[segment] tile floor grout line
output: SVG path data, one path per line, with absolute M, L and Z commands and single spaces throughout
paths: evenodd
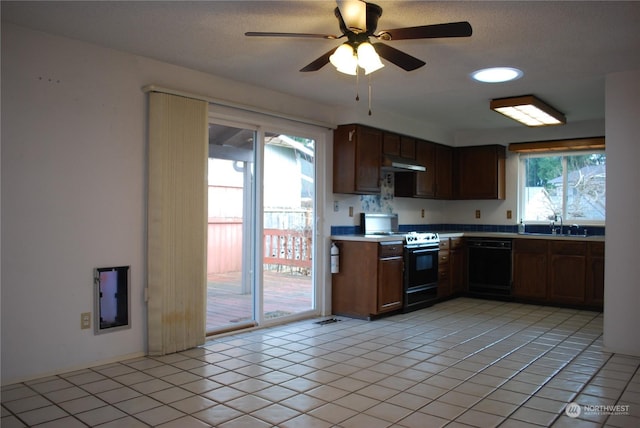
M 519 407 L 509 414 L 505 420 L 505 421 L 509 419 L 507 418 L 512 415 L 525 404 L 532 398 L 535 393 L 539 391 L 550 382 L 553 377 L 555 377 L 555 374 L 551 378 L 547 379 L 544 384 L 540 385 L 524 402 L 519 405 Z M 600 339 L 601 335 L 600 335 L 591 342 L 585 349 L 575 356 L 569 361 L 563 364 L 562 368 L 557 371 L 557 373 L 565 367 L 575 360 L 590 346 L 599 339 Z M 553 425 L 562 415 L 560 412 L 549 425 Z M 594 373 L 590 378 L 583 386 L 580 390 L 584 389 L 588 383 L 595 375 Z M 577 392 L 574 397 L 574 398 L 578 396 L 580 392 Z
M 313 326 L 313 320 L 302 320 L 207 341 L 203 346 L 165 356 L 144 356 L 17 384 L 64 413 L 57 426 L 70 415 L 78 424 L 87 425 L 78 415 L 109 407 L 120 412 L 104 412 L 82 418 L 97 421 L 108 413 L 107 423 L 115 425 L 134 421 L 145 426 L 155 419 L 172 426 L 189 422 L 226 427 L 250 420 L 284 428 L 300 426 L 301 421 L 316 421 L 320 426 L 359 427 L 377 423 L 381 426 L 416 427 L 424 417 L 442 419 L 450 410 L 438 409 L 438 403 L 461 406 L 461 413 L 453 412 L 444 424 L 449 426 L 465 424 L 482 425 L 485 417 L 494 426 L 513 426 L 523 422 L 512 416 L 521 409 L 534 411 L 521 414 L 529 423 L 551 425 L 568 420 L 564 413 L 551 411 L 565 400 L 551 397 L 578 396 L 588 388 L 610 385 L 618 403 L 627 391 L 640 391 L 640 359 L 607 352 L 602 349 L 602 314 L 589 311 L 462 298 L 444 302 L 422 311 L 374 321 L 350 320 L 325 326 Z M 71 388 L 106 404 L 69 413 L 59 404 L 74 400 Z M 139 417 L 145 410 L 116 406 L 141 397 L 156 400 L 161 413 Z M 38 392 L 33 386 L 58 381 L 69 383 L 52 392 L 70 390 L 56 396 Z M 136 393 L 136 397 L 112 402 L 103 394 L 125 387 Z M 2 401 L 3 420 L 27 422 L 10 409 L 20 411 L 20 400 L 8 407 Z M 257 408 L 245 405 L 240 399 L 260 400 Z M 302 407 L 288 398 L 309 397 Z M 302 389 L 295 389 L 284 383 L 297 379 Z M 557 413 L 551 421 L 534 412 Z M 574 373 L 578 381 L 562 389 L 562 382 L 571 380 Z M 533 402 L 534 397 L 557 402 L 550 408 L 544 401 Z M 332 406 L 341 406 L 345 413 L 339 416 Z M 553 381 L 549 394 L 538 394 Z M 20 399 L 21 391 L 17 391 L 8 402 Z M 218 374 L 227 376 L 226 382 L 216 382 Z M 507 397 L 511 391 L 519 395 L 515 401 Z M 422 386 L 440 388 L 430 390 L 411 389 Z M 271 388 L 276 392 L 285 395 L 268 396 Z M 505 388 L 510 380 L 522 382 Z M 417 402 L 413 400 L 403 394 L 415 394 Z M 331 398 L 332 387 L 337 392 L 336 399 Z M 610 420 L 608 415 L 600 424 L 604 426 Z M 633 412 L 630 421 L 640 421 Z
M 619 396 L 615 399 L 614 404 L 618 404 L 624 393 L 628 387 L 632 382 L 633 378 L 640 372 L 640 365 L 637 366 L 633 373 L 626 382 L 624 388 L 620 388 Z M 612 415 L 607 415 L 606 419 L 603 421 L 602 425 L 604 426 Z M 607 362 L 612 360 L 616 354 L 612 352 L 610 356 L 607 360 Z M 599 372 L 603 369 L 601 368 L 592 376 L 591 380 L 596 377 Z M 586 384 L 585 386 L 580 392 L 586 388 Z M 580 393 L 575 396 L 577 397 Z M 603 367 L 607 364 L 605 363 Z
M 510 418 L 508 417 L 515 413 L 527 403 L 533 396 L 537 392 L 541 389 L 554 377 L 552 376 L 546 380 L 544 384 L 538 386 L 534 391 L 530 393 L 528 399 L 521 403 L 504 418 L 498 425 L 499 426 L 505 423 Z M 523 372 L 528 367 L 541 358 L 546 354 L 547 354 L 557 347 L 557 343 L 553 348 L 550 348 L 530 362 L 525 366 L 518 370 L 516 374 L 513 375 L 498 386 L 503 385 L 518 374 Z M 504 355 L 501 359 L 507 357 L 515 352 L 520 349 L 533 342 L 537 339 L 544 335 L 542 332 L 541 334 L 531 339 L 525 343 L 514 349 L 510 352 Z M 514 335 L 526 328 L 526 327 L 516 332 L 512 333 L 509 337 Z M 451 424 L 455 422 L 455 420 L 453 420 L 444 426 Z M 460 416 L 470 410 L 470 408 L 463 412 Z M 563 368 L 559 368 L 555 373 L 559 372 Z M 564 367 L 570 363 L 566 362 L 563 366 Z M 597 338 L 592 341 L 590 345 L 597 340 Z M 572 360 L 578 357 L 576 355 Z M 560 325 L 559 322 L 556 326 Z M 472 382 L 471 380 L 468 381 Z

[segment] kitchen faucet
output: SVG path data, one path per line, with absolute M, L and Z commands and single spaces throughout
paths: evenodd
M 560 235 L 564 234 L 563 233 L 563 223 L 562 216 L 554 213 L 555 214 L 548 216 L 551 221 L 550 227 L 553 235 L 557 233 L 557 231 L 555 226 L 555 222 L 559 220 L 560 222 Z

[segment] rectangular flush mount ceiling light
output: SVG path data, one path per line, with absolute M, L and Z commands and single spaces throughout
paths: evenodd
M 546 126 L 566 124 L 566 119 L 564 115 L 552 107 L 546 104 L 539 99 L 532 95 L 495 99 L 491 101 L 490 108 L 525 125 L 533 127 L 540 126 Z

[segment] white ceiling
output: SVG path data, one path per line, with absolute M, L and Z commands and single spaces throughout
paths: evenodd
M 471 38 L 390 41 L 386 43 L 425 61 L 427 65 L 415 71 L 407 72 L 385 61 L 386 67 L 372 74 L 374 112 L 386 111 L 436 124 L 447 130 L 493 129 L 521 126 L 488 109 L 489 99 L 533 93 L 564 113 L 570 123 L 604 119 L 604 77 L 611 72 L 640 69 L 640 2 L 586 1 L 488 2 L 376 1 L 384 9 L 377 30 L 468 20 L 474 29 Z M 334 15 L 335 1 L 187 1 L 160 2 L 140 1 L 2 2 L 2 20 L 132 53 L 339 107 L 355 107 L 355 77 L 340 74 L 329 64 L 317 72 L 303 73 L 298 70 L 340 43 L 336 40 L 244 37 L 245 31 L 267 31 L 339 34 L 338 22 Z M 524 71 L 524 77 L 517 81 L 503 84 L 481 84 L 471 80 L 468 74 L 477 69 L 498 65 L 516 66 Z M 361 98 L 366 102 L 366 79 L 360 79 Z

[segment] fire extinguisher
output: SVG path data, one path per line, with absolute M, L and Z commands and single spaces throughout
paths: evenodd
M 331 246 L 330 253 L 330 257 L 331 273 L 339 273 L 339 248 L 333 241 Z

